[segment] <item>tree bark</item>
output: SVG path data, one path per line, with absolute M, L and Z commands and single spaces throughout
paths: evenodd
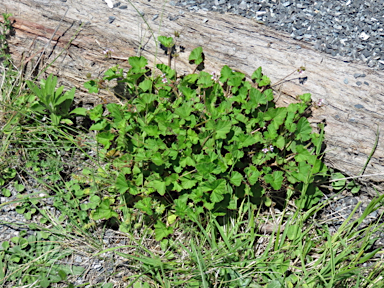
M 273 83 L 279 83 L 274 86 L 278 105 L 285 105 L 295 101 L 296 96 L 305 93 L 311 93 L 314 100 L 324 99 L 326 106 L 313 110 L 312 123 L 326 121 L 325 133 L 327 149 L 325 159 L 328 164 L 350 176 L 359 176 L 375 144 L 378 129 L 382 134 L 384 117 L 383 104 L 384 89 L 382 84 L 384 72 L 370 69 L 363 63 L 352 62 L 340 57 L 333 57 L 315 50 L 311 44 L 291 39 L 288 34 L 276 31 L 262 25 L 253 20 L 233 15 L 210 12 L 192 13 L 159 1 L 132 0 L 134 7 L 128 2 L 121 3 L 128 5 L 127 9 L 109 8 L 104 1 L 86 0 L 79 1 L 39 0 L 0 0 L 0 12 L 13 13 L 12 23 L 16 33 L 9 40 L 12 55 L 16 63 L 25 67 L 26 71 L 33 71 L 34 65 L 38 65 L 36 71 L 40 71 L 49 65 L 45 73 L 53 73 L 59 76 L 62 85 L 77 87 L 77 98 L 86 103 L 96 104 L 105 101 L 116 101 L 112 92 L 104 92 L 97 95 L 89 95 L 83 86 L 89 72 L 92 78 L 101 77 L 106 70 L 116 64 L 123 68 L 128 67 L 127 58 L 131 56 L 142 55 L 148 59 L 150 64 L 159 63 L 167 63 L 167 57 L 155 42 L 159 35 L 174 36 L 174 31 L 181 34 L 176 43 L 186 48 L 174 62 L 179 75 L 193 72 L 193 67 L 188 62 L 189 52 L 200 45 L 204 48 L 206 72 L 219 71 L 224 64 L 237 69 L 249 76 L 260 66 Z M 379 138 L 378 145 L 363 175 L 376 174 L 362 179 L 369 182 L 370 186 L 381 190 L 384 186 L 384 147 Z M 303 85 L 299 83 L 299 74 L 294 72 L 301 66 L 305 67 L 306 80 Z M 102 52 L 107 49 L 113 49 L 111 57 L 106 57 Z M 354 79 L 354 73 L 367 74 L 364 78 Z M 357 85 L 357 80 L 365 83 Z M 345 78 L 350 84 L 344 83 Z

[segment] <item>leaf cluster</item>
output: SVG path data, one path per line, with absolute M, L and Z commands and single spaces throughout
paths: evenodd
M 104 80 L 117 79 L 125 84 L 130 93 L 134 96 L 123 105 L 114 104 L 100 105 L 88 112 L 93 124 L 89 129 L 97 132 L 97 142 L 102 145 L 102 156 L 111 163 L 107 166 L 114 175 L 108 191 L 124 197 L 128 203 L 148 215 L 158 214 L 155 210 L 160 203 L 179 218 L 196 219 L 196 215 L 208 210 L 218 216 L 237 209 L 239 201 L 247 197 L 257 205 L 279 203 L 283 205 L 288 191 L 303 193 L 299 205 L 303 208 L 309 208 L 321 198 L 322 194 L 314 184 L 318 175 L 324 175 L 327 170 L 320 158 L 322 135 L 314 133 L 307 119 L 311 104 L 310 93 L 298 96 L 298 102 L 285 107 L 276 108 L 269 78 L 262 73 L 261 67 L 254 72 L 251 81 L 247 81 L 244 74 L 225 66 L 221 70 L 219 75 L 202 71 L 176 78 L 176 71 L 163 64 L 156 64 L 162 75 L 153 74 L 146 66 L 148 61 L 143 57 L 129 57 L 131 68 L 126 74 L 116 66 L 105 72 Z M 190 62 L 200 66 L 204 59 L 201 46 L 191 52 Z M 108 206 L 112 203 L 100 202 Z
M 10 20 L 11 14 L 7 13 L 2 13 L 3 19 L 3 23 L 0 23 L 0 59 L 5 58 L 4 60 L 6 61 L 5 66 L 7 66 L 9 59 L 10 61 L 9 49 L 7 41 L 7 39 L 10 34 L 12 30 L 12 25 Z
M 70 110 L 74 98 L 75 92 L 74 86 L 70 91 L 68 91 L 63 94 L 64 86 L 60 86 L 57 90 L 56 88 L 57 82 L 57 77 L 50 74 L 46 80 L 42 79 L 39 87 L 31 81 L 26 81 L 28 86 L 33 93 L 38 97 L 39 101 L 36 101 L 31 107 L 32 110 L 39 113 L 49 115 L 54 126 L 65 123 L 70 125 L 74 123 L 70 120 L 70 115 L 85 115 L 85 109 L 80 107 L 76 108 L 71 111 Z

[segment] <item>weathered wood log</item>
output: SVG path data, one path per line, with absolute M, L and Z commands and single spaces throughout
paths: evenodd
M 188 62 L 189 51 L 201 45 L 205 54 L 207 71 L 219 71 L 224 64 L 239 69 L 249 76 L 260 66 L 273 83 L 283 79 L 301 66 L 306 67 L 307 82 L 299 84 L 297 73 L 275 87 L 276 94 L 280 94 L 278 104 L 282 105 L 292 102 L 296 96 L 305 93 L 311 93 L 314 100 L 325 99 L 326 106 L 314 110 L 312 122 L 326 120 L 326 141 L 327 147 L 326 162 L 350 176 L 359 175 L 375 144 L 377 128 L 383 133 L 384 112 L 383 107 L 384 88 L 383 84 L 384 72 L 372 70 L 363 64 L 350 62 L 340 57 L 335 57 L 316 51 L 311 44 L 293 40 L 286 33 L 274 31 L 252 20 L 233 15 L 210 13 L 193 13 L 162 3 L 165 1 L 132 1 L 135 8 L 129 3 L 125 3 L 128 9 L 108 8 L 104 1 L 86 0 L 79 1 L 39 0 L 0 0 L 0 12 L 9 12 L 13 14 L 12 18 L 15 35 L 9 39 L 11 51 L 16 63 L 26 65 L 30 70 L 40 55 L 44 61 L 39 62 L 39 71 L 58 57 L 47 69 L 47 73 L 53 73 L 59 76 L 62 84 L 78 87 L 77 97 L 85 102 L 100 103 L 101 97 L 108 101 L 114 101 L 113 93 L 106 93 L 98 95 L 89 95 L 83 87 L 88 72 L 94 77 L 98 77 L 111 66 L 118 64 L 122 67 L 129 67 L 126 58 L 140 54 L 149 59 L 150 64 L 162 62 L 167 64 L 167 58 L 154 42 L 158 35 L 173 36 L 175 31 L 182 33 L 176 41 L 186 49 L 177 59 L 176 66 L 178 73 L 189 73 L 194 69 Z M 384 146 L 379 139 L 379 144 L 364 173 L 376 175 L 364 178 L 370 185 L 380 190 L 384 187 Z M 369 84 L 355 85 L 354 73 L 367 74 L 363 81 Z M 102 52 L 106 49 L 113 49 L 112 58 L 105 57 Z M 344 84 L 344 79 L 348 79 L 349 84 Z

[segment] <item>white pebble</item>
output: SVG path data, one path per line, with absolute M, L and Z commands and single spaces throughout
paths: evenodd
M 109 8 L 113 8 L 113 2 L 110 0 L 105 0 L 105 1 L 107 4 Z
M 359 36 L 362 40 L 366 40 L 371 36 L 367 34 L 363 31 Z

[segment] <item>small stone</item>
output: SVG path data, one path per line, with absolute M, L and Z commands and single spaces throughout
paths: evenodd
M 349 206 L 355 206 L 358 202 L 358 200 L 356 198 L 352 197 L 346 197 L 345 199 L 345 203 Z
M 83 260 L 82 259 L 80 256 L 76 256 L 75 258 L 75 262 L 80 263 L 82 263 Z
M 364 108 L 364 106 L 360 104 L 357 104 L 353 106 L 358 109 Z
M 119 9 L 127 9 L 128 8 L 127 5 L 123 5 L 119 6 Z
M 92 268 L 98 271 L 99 271 L 103 270 L 103 266 L 102 265 L 98 263 L 99 264 L 94 264 Z
M 366 77 L 366 74 L 356 73 L 354 74 L 354 78 L 357 78 L 362 77 L 362 78 Z
M 215 0 L 215 2 L 214 2 L 216 6 L 222 5 L 226 3 L 226 0 Z
M 208 19 L 207 18 L 203 19 L 202 23 L 203 22 L 204 23 L 208 22 Z
M 373 60 L 369 60 L 368 65 L 367 63 L 368 67 L 372 68 L 372 67 L 376 66 L 376 61 Z
M 242 10 L 246 10 L 247 8 L 247 3 L 244 1 L 243 1 L 239 4 L 238 8 Z
M 359 36 L 359 38 L 361 38 L 364 42 L 366 40 L 371 36 L 367 34 L 363 31 Z
M 114 4 L 113 7 L 114 8 L 115 8 L 121 5 L 121 4 L 122 3 L 118 2 Z
M 362 82 L 358 81 L 357 80 L 356 85 L 361 86 L 362 84 Z
M 152 19 L 152 21 L 155 21 L 159 16 L 159 14 L 155 14 Z
M 192 6 L 187 8 L 189 9 L 187 10 L 194 11 L 192 10 L 197 11 L 199 10 L 199 7 L 197 6 Z
M 167 18 L 171 21 L 175 21 L 180 18 L 179 17 L 178 15 L 174 16 L 171 16 Z
M 298 45 L 297 44 L 296 49 L 301 49 L 301 47 L 302 46 Z
M 109 8 L 114 8 L 112 0 L 104 0 Z
M 303 29 L 293 30 L 293 34 L 294 33 L 298 36 L 303 36 L 306 32 L 307 31 L 304 27 Z
M 256 13 L 256 17 L 257 15 L 258 17 L 267 13 L 266 11 L 257 11 Z
M 345 78 L 344 81 L 345 84 L 348 84 L 349 82 L 347 78 Z
M 364 81 L 364 84 L 368 86 L 369 86 L 369 83 L 366 81 Z
M 108 18 L 108 22 L 109 24 L 113 23 L 116 18 L 115 16 L 109 16 Z
M 374 218 L 377 218 L 378 214 L 378 212 L 377 211 L 374 211 L 368 215 L 368 217 L 376 219 Z
M 371 54 L 368 50 L 365 49 L 362 53 L 367 59 Z

